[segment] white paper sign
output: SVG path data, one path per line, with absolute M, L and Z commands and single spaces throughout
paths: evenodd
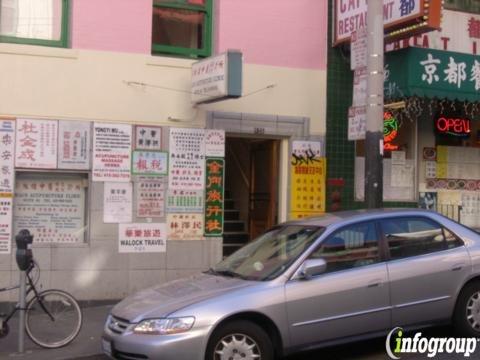
M 166 241 L 167 237 L 166 230 L 166 223 L 134 223 L 130 224 L 119 224 L 119 253 L 143 253 L 166 252 Z
M 167 213 L 203 213 L 204 209 L 204 204 L 205 194 L 203 190 L 179 190 L 169 189 L 167 194 Z
M 128 223 L 132 221 L 132 183 L 122 183 L 104 182 L 104 214 L 103 219 L 104 223 Z
M 357 107 L 361 106 L 365 106 L 367 101 L 367 84 L 368 76 L 366 68 L 357 68 L 354 73 L 353 96 L 352 101 L 352 105 Z
M 165 214 L 165 200 L 166 182 L 161 178 L 153 179 L 141 179 L 135 183 L 136 203 L 136 216 L 140 218 L 144 218 L 163 217 Z
M 366 135 L 366 111 L 365 107 L 350 107 L 348 115 L 348 140 L 361 140 L 365 139 Z
M 85 207 L 86 179 L 55 179 L 51 177 L 43 179 L 33 178 L 26 179 L 18 178 L 16 182 L 16 187 L 14 209 L 14 234 L 23 229 L 28 229 L 34 237 L 34 243 L 76 243 L 85 241 Z
M 12 198 L 4 197 L 0 197 L 0 254 L 10 254 L 11 250 L 12 234 L 12 217 L 13 209 Z
M 198 190 L 203 190 L 205 186 L 205 130 L 201 129 L 171 128 L 169 144 L 170 148 L 169 157 L 169 189 Z
M 391 157 L 392 165 L 405 165 L 406 161 L 406 152 L 404 151 L 392 151 L 391 153 Z
M 11 120 L 0 120 L 0 189 L 0 193 L 5 193 L 12 194 L 14 191 L 14 176 L 15 172 L 14 167 L 15 141 L 15 121 Z
M 204 229 L 204 214 L 200 214 L 167 214 L 167 236 L 168 240 L 199 240 L 203 239 Z
M 367 31 L 365 27 L 358 29 L 352 33 L 351 44 L 351 70 L 355 70 L 363 67 L 367 67 L 367 60 L 368 56 L 367 49 Z
M 94 129 L 93 152 L 93 158 L 92 181 L 105 181 L 126 182 L 130 181 L 131 160 L 132 129 L 131 125 L 121 124 L 110 124 L 94 123 Z
M 53 120 L 16 119 L 16 143 L 15 166 L 22 168 L 32 168 L 55 169 L 57 165 L 57 142 L 58 122 Z
M 71 169 L 86 170 L 90 169 L 91 143 L 91 123 L 87 122 L 73 121 L 59 121 L 58 157 L 58 168 L 63 169 Z
M 225 130 L 210 129 L 206 130 L 205 141 L 206 152 L 206 156 L 213 157 L 225 157 Z
M 155 126 L 151 126 L 135 125 L 135 144 L 134 148 L 138 150 L 161 150 L 161 144 L 162 128 Z

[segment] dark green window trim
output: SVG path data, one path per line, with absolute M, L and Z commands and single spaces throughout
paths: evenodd
M 195 58 L 207 57 L 211 55 L 212 43 L 212 22 L 213 0 L 205 0 L 205 6 L 187 4 L 181 0 L 172 0 L 172 2 L 153 3 L 153 7 L 164 8 L 168 8 L 188 10 L 196 11 L 204 13 L 205 17 L 205 24 L 202 35 L 203 43 L 203 48 L 199 49 L 195 49 L 165 45 L 156 44 L 152 42 L 152 54 L 157 55 L 168 55 Z
M 444 3 L 444 8 L 449 10 L 453 10 L 472 13 L 479 14 L 480 14 L 480 3 L 476 0 L 445 0 Z
M 68 46 L 69 23 L 70 7 L 70 0 L 62 0 L 62 10 L 61 31 L 61 35 L 59 40 L 49 40 L 29 38 L 25 38 L 9 36 L 4 36 L 0 35 L 0 43 L 10 43 L 23 44 L 45 46 L 65 48 Z

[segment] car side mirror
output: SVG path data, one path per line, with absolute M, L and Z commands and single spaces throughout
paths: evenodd
M 321 258 L 317 259 L 307 259 L 302 265 L 300 269 L 299 276 L 298 276 L 300 279 L 307 280 L 314 276 L 320 275 L 321 274 L 325 272 L 327 268 L 327 263 L 325 259 Z

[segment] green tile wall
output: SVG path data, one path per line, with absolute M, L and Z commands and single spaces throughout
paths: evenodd
M 356 209 L 365 207 L 364 202 L 354 201 L 354 164 L 355 154 L 354 142 L 347 139 L 348 127 L 348 107 L 351 106 L 352 99 L 353 73 L 350 69 L 348 48 L 328 46 L 327 85 L 327 105 L 326 138 L 327 179 L 343 179 L 344 183 L 343 187 L 327 185 L 327 211 L 337 210 L 333 205 L 332 192 L 340 192 L 340 206 L 338 210 Z M 329 0 L 329 25 L 328 42 L 332 45 L 332 29 L 334 0 Z M 396 203 L 390 202 L 383 205 L 387 207 L 415 207 L 417 203 Z

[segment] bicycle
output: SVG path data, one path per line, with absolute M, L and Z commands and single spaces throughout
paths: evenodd
M 65 291 L 54 289 L 43 290 L 39 292 L 35 286 L 40 276 L 40 269 L 37 263 L 32 259 L 26 272 L 27 284 L 27 299 L 25 311 L 25 329 L 30 339 L 39 346 L 46 348 L 57 348 L 65 346 L 73 341 L 80 331 L 82 324 L 82 314 L 80 306 L 74 297 Z M 21 310 L 19 302 L 8 315 L 0 315 L 0 338 L 7 336 L 9 331 L 8 321 L 13 317 L 16 312 Z M 0 292 L 12 290 L 20 287 L 20 285 L 10 287 L 0 288 Z M 29 300 L 28 296 L 33 293 L 33 296 Z

